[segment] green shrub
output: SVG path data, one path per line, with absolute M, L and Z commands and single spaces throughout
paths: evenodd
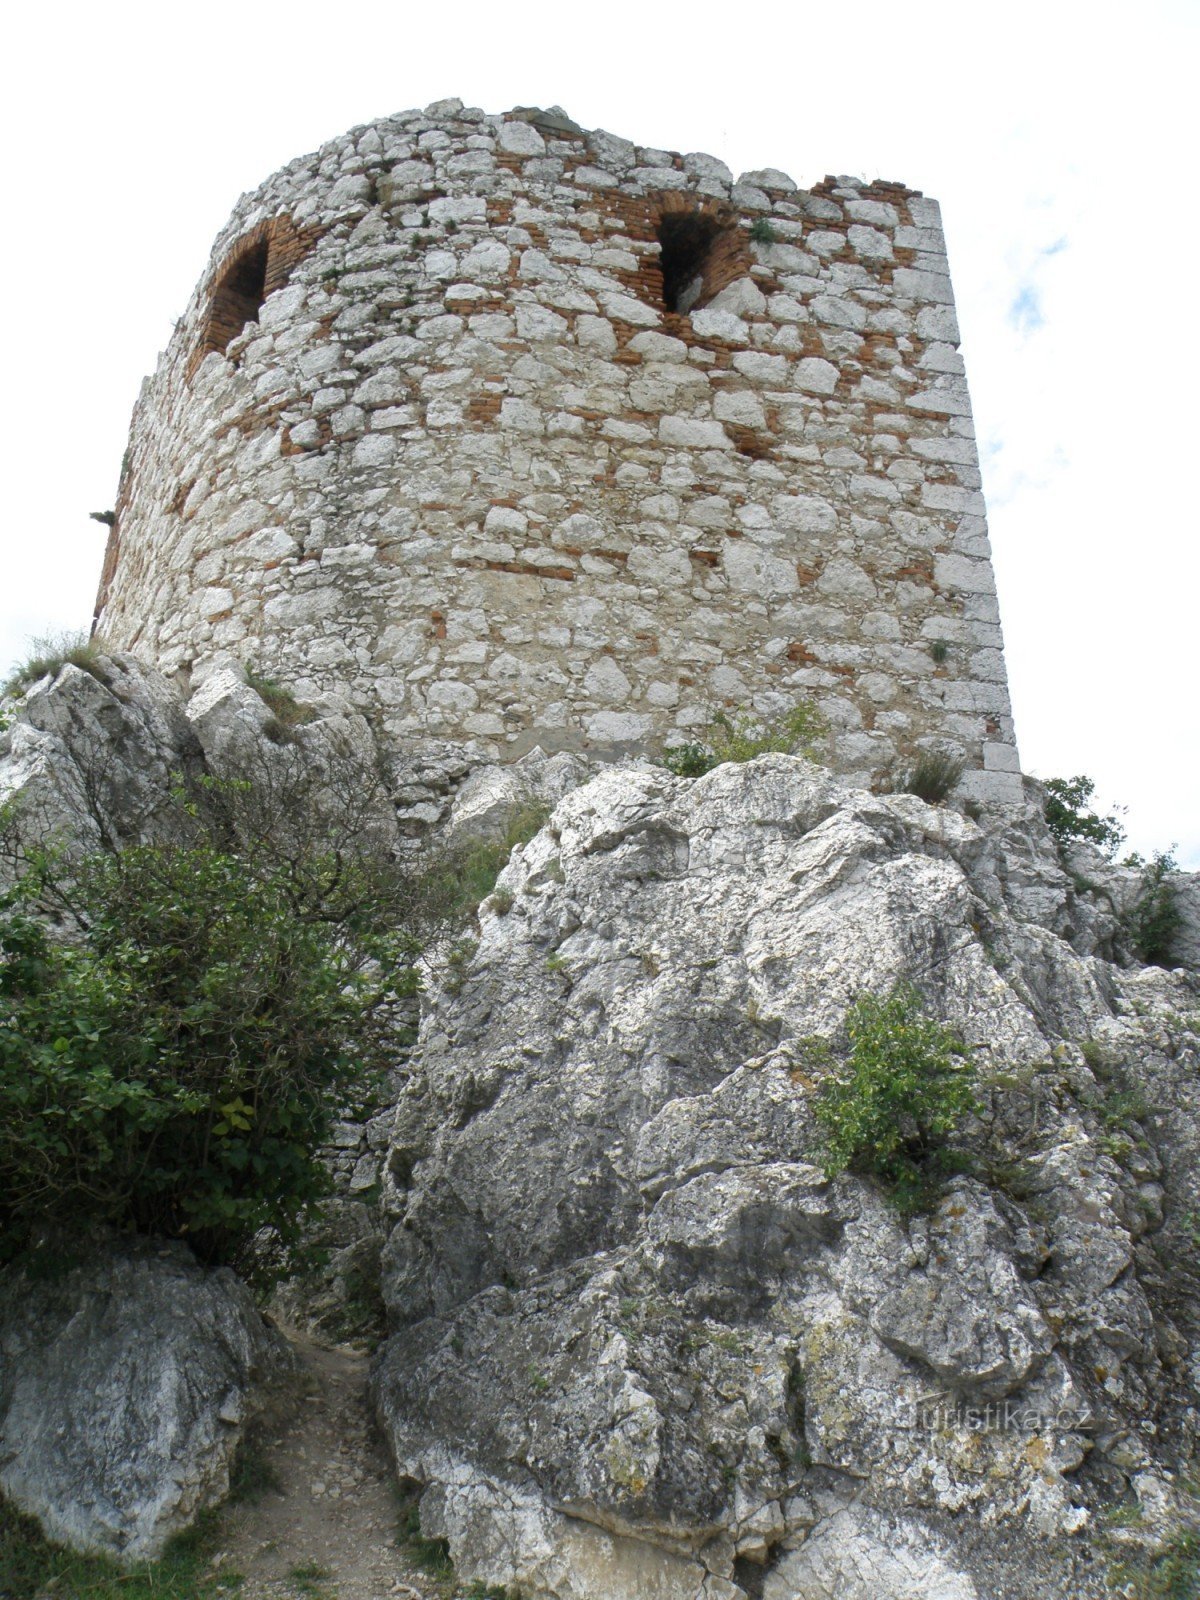
M 932 641 L 929 646 L 929 655 L 936 665 L 944 664 L 949 655 L 949 645 L 947 641 L 939 638 Z
M 811 757 L 829 727 L 823 715 L 813 703 L 804 700 L 780 719 L 767 722 L 747 714 L 730 715 L 723 711 L 715 712 L 708 725 L 703 741 L 674 746 L 664 752 L 660 763 L 677 776 L 690 777 L 700 776 L 726 762 L 742 763 L 767 753 L 801 754 Z
M 948 798 L 963 777 L 964 764 L 961 759 L 945 751 L 930 750 L 920 752 L 909 767 L 903 772 L 898 786 L 903 792 L 910 793 L 931 804 L 939 804 Z
M 1145 868 L 1140 895 L 1126 920 L 1127 929 L 1136 954 L 1145 964 L 1167 965 L 1182 921 L 1173 888 L 1168 881 L 1169 875 L 1178 869 L 1172 852 L 1157 852 Z
M 752 224 L 750 230 L 750 237 L 753 242 L 764 245 L 769 245 L 777 242 L 778 236 L 776 230 L 770 221 L 765 218 L 757 218 Z
M 101 677 L 100 665 L 104 648 L 103 641 L 82 631 L 76 631 L 36 637 L 30 641 L 30 654 L 14 668 L 0 689 L 0 697 L 20 694 L 47 675 L 56 675 L 65 664 L 71 664 L 97 677 Z
M 1152 1553 L 1119 1562 L 1111 1573 L 1114 1588 L 1131 1600 L 1200 1600 L 1200 1535 L 1190 1530 L 1177 1534 Z
M 972 1070 L 963 1046 L 953 1031 L 925 1013 L 920 995 L 911 985 L 897 984 L 885 997 L 864 994 L 848 1009 L 845 1025 L 850 1048 L 845 1062 L 835 1065 L 824 1041 L 812 1041 L 815 1053 L 830 1068 L 815 1096 L 814 1111 L 824 1136 L 824 1166 L 829 1177 L 849 1169 L 880 1176 L 902 1208 L 909 1209 L 928 1201 L 938 1175 L 954 1168 L 945 1140 L 976 1107 Z
M 1116 810 L 1104 818 L 1088 807 L 1095 790 L 1095 782 L 1082 774 L 1070 779 L 1047 779 L 1043 786 L 1046 792 L 1044 814 L 1049 830 L 1060 848 L 1082 841 L 1093 845 L 1111 859 L 1126 835 Z
M 257 1230 L 273 1226 L 287 1242 L 329 1187 L 328 1171 L 316 1154 L 337 1117 L 371 1097 L 391 1053 L 398 1018 L 416 988 L 416 941 L 397 918 L 405 896 L 386 862 L 344 853 L 313 821 L 313 848 L 265 835 L 243 845 L 218 838 L 223 823 L 205 821 L 193 803 L 179 800 L 181 842 L 96 854 L 67 866 L 52 854 L 33 859 L 15 888 L 0 897 L 0 1253 L 12 1257 L 49 1229 L 77 1230 L 82 1221 L 188 1239 L 204 1259 L 234 1259 Z M 70 919 L 71 938 L 51 939 L 42 914 L 48 905 Z

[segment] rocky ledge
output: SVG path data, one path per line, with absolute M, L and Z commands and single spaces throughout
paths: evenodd
M 540 835 L 516 854 L 481 913 L 478 946 L 429 1003 L 415 1064 L 398 1106 L 389 1167 L 398 1219 L 385 1253 L 384 1288 L 395 1330 L 376 1363 L 375 1395 L 402 1476 L 421 1484 L 424 1531 L 445 1537 L 466 1576 L 570 1600 L 909 1600 L 1023 1600 L 1108 1594 L 1110 1507 L 1126 1505 L 1124 1538 L 1153 1540 L 1184 1517 L 1176 1472 L 1194 1447 L 1200 1355 L 1193 1210 L 1200 1150 L 1200 987 L 1193 972 L 1115 964 L 1121 933 L 1109 899 L 1077 893 L 1036 813 L 985 826 L 909 797 L 873 797 L 795 758 L 770 756 L 687 782 L 650 770 L 612 770 L 565 797 Z M 813 1108 L 813 1035 L 837 1043 L 851 1002 L 907 979 L 972 1051 L 981 1107 L 964 1134 L 968 1165 L 929 1214 L 903 1217 L 870 1177 L 825 1178 Z

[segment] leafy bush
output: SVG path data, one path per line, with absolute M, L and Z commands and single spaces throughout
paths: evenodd
M 750 237 L 753 242 L 764 245 L 768 245 L 777 242 L 778 235 L 772 223 L 767 218 L 758 218 L 752 224 L 750 230 Z
M 244 843 L 219 837 L 227 819 L 179 796 L 180 842 L 101 853 L 69 864 L 50 854 L 32 858 L 16 887 L 0 897 L 0 1253 L 13 1255 L 45 1229 L 78 1228 L 80 1220 L 188 1239 L 204 1259 L 233 1259 L 256 1231 L 270 1225 L 287 1241 L 329 1186 L 328 1171 L 315 1154 L 338 1116 L 370 1096 L 389 1055 L 397 1019 L 415 988 L 416 941 L 399 920 L 405 891 L 387 862 L 338 849 L 315 823 L 312 849 L 271 834 Z M 67 920 L 70 938 L 51 939 L 43 917 L 48 906 Z
M 671 747 L 664 752 L 660 763 L 677 776 L 690 777 L 700 776 L 726 762 L 746 762 L 766 753 L 803 754 L 811 757 L 827 730 L 827 720 L 813 703 L 806 701 L 797 705 L 780 720 L 767 722 L 746 714 L 731 716 L 723 711 L 715 712 L 708 725 L 704 740 Z
M 845 1025 L 850 1048 L 846 1061 L 835 1066 L 825 1041 L 812 1041 L 813 1052 L 830 1068 L 815 1097 L 814 1112 L 824 1134 L 824 1166 L 831 1177 L 849 1168 L 881 1177 L 902 1209 L 910 1209 L 927 1201 L 936 1175 L 953 1167 L 945 1140 L 976 1107 L 972 1070 L 964 1048 L 953 1031 L 925 1013 L 920 995 L 911 985 L 897 984 L 885 997 L 864 994 L 848 1009 Z
M 101 640 L 82 631 L 76 631 L 36 637 L 30 641 L 30 654 L 14 668 L 0 689 L 0 697 L 20 694 L 48 674 L 57 674 L 65 664 L 71 664 L 98 677 L 100 673 L 99 666 L 104 647 Z
M 1157 852 L 1145 868 L 1141 893 L 1127 919 L 1127 929 L 1136 954 L 1146 964 L 1164 965 L 1168 963 L 1182 920 L 1173 889 L 1167 879 L 1178 868 L 1172 852 Z
M 1117 811 L 1102 817 L 1088 806 L 1095 789 L 1095 782 L 1082 774 L 1070 779 L 1049 779 L 1044 782 L 1045 791 L 1044 814 L 1049 830 L 1060 848 L 1082 841 L 1093 845 L 1111 859 L 1126 836 Z

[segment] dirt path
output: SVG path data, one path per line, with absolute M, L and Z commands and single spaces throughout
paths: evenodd
M 219 1567 L 242 1575 L 245 1584 L 236 1593 L 249 1600 L 444 1600 L 455 1593 L 455 1583 L 415 1571 L 411 1554 L 397 1538 L 402 1512 L 383 1444 L 373 1426 L 366 1401 L 368 1358 L 342 1349 L 325 1348 L 295 1333 L 290 1338 L 300 1360 L 300 1373 L 250 1459 L 249 1497 L 225 1511 Z

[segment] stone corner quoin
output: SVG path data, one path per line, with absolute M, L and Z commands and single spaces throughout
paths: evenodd
M 722 706 L 773 717 L 808 696 L 829 716 L 836 767 L 873 776 L 929 747 L 956 752 L 968 767 L 962 792 L 981 800 L 1018 800 L 1020 781 L 977 457 L 937 203 L 900 184 L 828 178 L 807 191 L 774 169 L 734 176 L 713 156 L 665 152 L 576 126 L 558 109 L 490 115 L 447 100 L 355 130 L 287 166 L 239 203 L 135 413 L 98 600 L 97 626 L 108 642 L 195 682 L 231 657 L 286 682 L 298 695 L 345 692 L 395 741 L 472 740 L 492 759 L 515 759 L 534 746 L 617 754 L 686 741 Z

